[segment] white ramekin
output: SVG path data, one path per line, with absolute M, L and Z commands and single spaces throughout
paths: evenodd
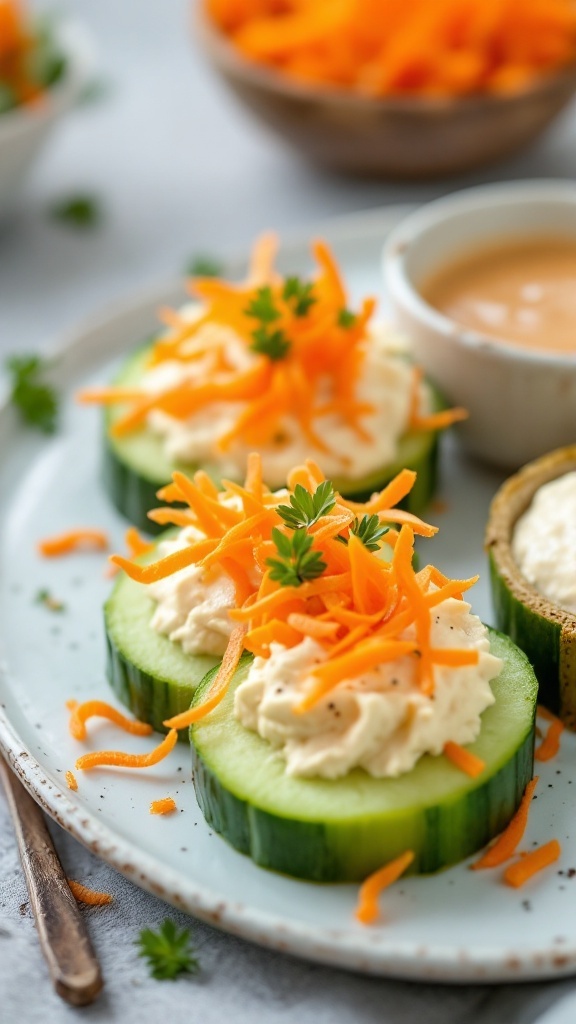
M 541 180 L 490 185 L 467 189 L 431 203 L 406 218 L 391 234 L 384 250 L 384 279 L 397 324 L 411 339 L 415 358 L 451 403 L 467 407 L 470 418 L 459 427 L 463 443 L 475 455 L 507 468 L 515 468 L 553 449 L 576 442 L 576 321 L 574 354 L 533 350 L 464 329 L 429 305 L 418 292 L 431 273 L 479 247 L 508 240 L 539 235 L 576 238 L 576 183 L 556 180 Z

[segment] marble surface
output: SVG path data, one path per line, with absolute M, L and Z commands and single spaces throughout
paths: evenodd
M 120 4 L 115 0 L 72 0 L 59 5 L 87 24 L 96 42 L 100 72 L 108 84 L 107 95 L 96 105 L 79 109 L 64 123 L 26 185 L 11 218 L 0 226 L 0 354 L 48 348 L 83 318 L 136 291 L 179 274 L 193 253 L 242 251 L 258 231 L 271 226 L 287 233 L 340 213 L 396 202 L 421 201 L 477 181 L 534 177 L 572 177 L 576 155 L 576 110 L 572 107 L 534 149 L 479 176 L 415 186 L 378 182 L 360 182 L 313 170 L 242 112 L 208 70 L 192 39 L 190 5 L 184 0 L 138 0 L 138 4 Z M 411 1024 L 422 1019 L 428 1024 L 567 1024 L 576 1018 L 573 982 L 500 988 L 409 985 L 352 975 L 267 952 L 183 917 L 130 884 L 64 834 L 54 829 L 57 845 L 70 877 L 115 894 L 114 907 L 84 911 L 105 973 L 106 991 L 93 1007 L 79 1011 L 66 1007 L 52 992 L 39 950 L 5 804 L 0 796 L 0 1018 L 9 1022 L 65 1022 L 81 1014 L 86 1021 L 148 1024 L 164 1012 L 175 1024 L 191 1017 L 208 1024 L 222 1021 L 315 1024 Z M 192 928 L 203 966 L 200 977 L 162 983 L 151 980 L 132 943 L 142 927 L 155 926 L 168 915 Z M 60 197 L 79 191 L 95 194 L 102 203 L 104 219 L 98 230 L 80 233 L 50 219 L 49 209 Z

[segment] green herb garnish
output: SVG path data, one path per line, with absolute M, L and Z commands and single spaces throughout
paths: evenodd
M 193 277 L 218 278 L 222 276 L 224 272 L 224 268 L 221 262 L 209 255 L 199 254 L 191 259 L 187 265 L 186 269 L 186 273 Z
M 272 533 L 272 539 L 276 546 L 280 558 L 267 558 L 266 563 L 271 569 L 270 578 L 281 583 L 282 586 L 292 586 L 297 587 L 307 581 L 313 580 L 320 576 L 327 567 L 322 558 L 322 552 L 312 550 L 313 538 L 303 530 L 298 530 L 289 536 L 283 535 L 278 528 L 273 528 Z
M 257 289 L 255 298 L 250 301 L 245 311 L 246 315 L 250 317 L 258 320 L 263 324 L 268 324 L 273 323 L 279 319 L 281 315 L 280 311 L 275 304 L 274 297 L 270 286 L 263 286 Z
M 293 276 L 286 279 L 283 291 L 283 299 L 291 306 L 293 314 L 297 317 L 303 317 L 307 315 L 312 305 L 317 302 L 317 298 L 313 293 L 314 283 L 304 283 L 297 276 Z
M 272 290 L 268 285 L 257 289 L 255 296 L 244 310 L 246 315 L 259 321 L 261 325 L 252 332 L 253 341 L 251 347 L 253 351 L 263 354 L 274 361 L 284 359 L 291 347 L 291 343 L 282 329 L 274 329 L 270 327 L 280 319 L 281 313 L 275 303 Z
M 256 352 L 265 355 L 274 362 L 283 359 L 290 349 L 291 344 L 282 330 L 269 331 L 265 328 L 259 328 L 253 332 L 254 340 L 251 345 L 251 349 Z
M 44 381 L 44 374 L 47 368 L 45 362 L 39 355 L 11 356 L 6 361 L 5 366 L 11 377 L 11 401 L 18 409 L 23 420 L 28 424 L 48 434 L 54 433 L 57 425 L 58 399 L 55 390 Z
M 379 542 L 386 533 L 389 532 L 390 527 L 381 526 L 380 521 L 377 515 L 364 515 L 360 521 L 357 516 L 350 528 L 350 534 L 357 536 L 368 550 L 373 552 L 379 550 L 380 546 Z M 348 539 L 339 535 L 336 539 L 344 544 L 348 543 Z
M 45 589 L 40 589 L 36 594 L 34 599 L 36 604 L 41 604 L 50 611 L 60 613 L 64 612 L 66 607 L 62 601 L 53 597 L 49 590 Z
M 95 105 L 107 99 L 112 91 L 112 86 L 109 80 L 104 78 L 95 78 L 88 81 L 80 90 L 77 101 L 77 106 L 90 106 Z
M 162 924 L 157 932 L 150 929 L 143 929 L 135 943 L 139 948 L 139 955 L 147 960 L 151 976 L 159 980 L 172 980 L 182 973 L 196 974 L 199 970 L 200 966 L 191 943 L 191 935 L 188 929 L 178 929 L 172 920 L 166 919 Z
M 92 229 L 98 226 L 102 219 L 102 209 L 97 198 L 87 194 L 79 194 L 57 202 L 51 207 L 51 215 L 56 219 L 62 222 L 81 229 Z
M 336 501 L 332 483 L 329 481 L 325 481 L 319 485 L 314 494 L 306 490 L 301 484 L 297 484 L 290 498 L 290 505 L 278 505 L 277 512 L 290 529 L 298 530 L 302 528 L 308 528 L 315 524 L 322 516 L 326 515 L 334 508 Z
M 356 314 L 344 308 L 339 311 L 337 324 L 344 329 L 349 329 L 355 325 L 357 318 Z

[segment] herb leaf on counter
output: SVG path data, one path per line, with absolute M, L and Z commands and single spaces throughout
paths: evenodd
M 322 559 L 322 552 L 312 550 L 313 538 L 303 530 L 298 530 L 290 536 L 283 535 L 278 528 L 273 528 L 272 533 L 272 539 L 276 546 L 280 559 L 268 558 L 265 563 L 271 568 L 270 578 L 281 583 L 282 586 L 299 586 L 304 582 L 313 580 L 320 576 L 328 566 Z
M 187 275 L 194 277 L 217 278 L 223 276 L 224 268 L 222 263 L 209 255 L 200 254 L 191 258 L 187 265 L 186 270 Z
M 196 974 L 200 969 L 199 962 L 195 955 L 195 950 L 191 943 L 191 935 L 188 929 L 178 929 L 175 923 L 167 918 L 156 932 L 151 929 L 143 929 L 135 943 L 139 948 L 139 955 L 147 961 L 151 976 L 158 980 L 172 980 L 182 973 Z
M 328 514 L 335 507 L 336 499 L 331 481 L 323 481 L 312 495 L 301 483 L 296 485 L 294 492 L 290 497 L 290 505 L 281 505 L 276 509 L 279 515 L 290 529 L 298 530 L 302 528 L 308 528 L 315 524 L 321 517 Z
M 41 604 L 48 610 L 52 612 L 63 613 L 66 609 L 66 605 L 60 600 L 54 597 L 48 589 L 40 589 L 36 594 L 34 600 L 36 604 Z
M 38 355 L 10 356 L 5 362 L 6 369 L 11 378 L 11 402 L 18 409 L 23 420 L 29 425 L 49 434 L 54 433 L 57 425 L 58 407 L 58 399 L 56 391 L 42 379 L 47 367 L 45 361 Z
M 51 214 L 53 218 L 62 222 L 81 229 L 92 229 L 98 226 L 102 220 L 102 210 L 98 199 L 93 195 L 79 193 L 62 200 L 54 204 L 51 209 Z

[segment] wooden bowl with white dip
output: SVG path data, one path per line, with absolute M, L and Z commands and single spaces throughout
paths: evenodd
M 490 185 L 463 191 L 434 202 L 409 216 L 391 235 L 384 253 L 384 273 L 396 320 L 412 339 L 415 359 L 450 400 L 469 409 L 469 419 L 458 428 L 468 451 L 499 466 L 514 469 L 551 450 L 576 441 L 576 183 L 552 180 Z
M 491 583 L 496 625 L 524 651 L 533 665 L 539 681 L 539 700 L 560 716 L 569 728 L 576 731 L 576 444 L 550 453 L 531 463 L 504 483 L 492 502 L 486 534 L 486 546 L 490 561 Z

